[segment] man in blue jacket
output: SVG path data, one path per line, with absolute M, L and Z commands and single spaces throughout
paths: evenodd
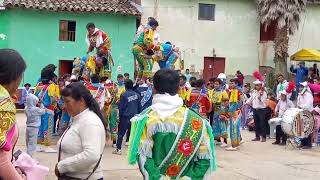
M 134 90 L 140 95 L 141 99 L 140 104 L 141 102 L 141 112 L 147 108 L 152 105 L 152 98 L 153 94 L 152 90 L 152 86 L 147 84 L 145 80 L 143 79 L 138 79 L 135 87 Z
M 299 87 L 300 85 L 300 83 L 304 82 L 306 78 L 308 75 L 308 68 L 305 67 L 305 62 L 301 62 L 299 63 L 297 68 L 295 68 L 292 66 L 291 65 L 290 70 L 291 72 L 296 74 L 296 79 L 295 84 L 296 82 L 296 87 Z
M 129 79 L 125 81 L 125 87 L 126 91 L 120 96 L 119 109 L 119 117 L 120 121 L 118 127 L 119 131 L 118 129 L 117 149 L 112 153 L 114 154 L 121 155 L 121 149 L 123 138 L 126 132 L 128 131 L 128 135 L 130 135 L 130 119 L 134 116 L 140 112 L 141 106 L 140 100 L 140 95 L 133 90 L 133 84 L 132 80 Z

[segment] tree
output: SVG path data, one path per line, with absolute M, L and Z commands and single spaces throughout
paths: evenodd
M 299 28 L 300 18 L 301 20 L 301 14 L 305 11 L 306 7 L 307 0 L 256 0 L 257 6 L 258 18 L 262 24 L 265 24 L 266 29 L 271 22 L 276 22 L 277 24 L 276 29 L 276 33 L 274 41 L 274 48 L 275 56 L 274 54 L 275 72 L 276 74 L 280 73 L 287 77 L 287 64 L 289 41 L 289 35 L 293 35 L 295 31 Z

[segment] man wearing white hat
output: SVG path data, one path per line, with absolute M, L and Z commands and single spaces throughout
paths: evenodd
M 294 106 L 293 102 L 288 98 L 288 94 L 286 90 L 282 90 L 279 94 L 280 94 L 280 100 L 279 100 L 275 109 L 276 116 L 280 118 L 282 118 L 286 110 L 290 109 L 288 108 L 293 108 Z M 276 144 L 282 145 L 286 145 L 287 137 L 287 135 L 282 131 L 281 126 L 282 125 L 277 125 L 276 128 L 276 140 L 273 144 L 278 145 Z M 282 142 L 279 141 L 282 139 Z
M 218 80 L 219 78 L 222 82 L 223 89 L 225 90 L 229 89 L 229 87 L 226 81 L 227 78 L 225 74 L 224 73 L 220 73 L 217 78 Z
M 267 98 L 267 94 L 263 86 L 263 82 L 258 79 L 252 83 L 256 86 L 252 93 L 252 96 L 247 100 L 246 104 L 248 104 L 252 106 L 255 125 L 256 127 L 256 137 L 251 141 L 260 141 L 260 135 L 262 138 L 261 142 L 266 142 L 267 127 L 267 123 L 266 116 L 267 111 L 266 106 L 267 108 L 266 102 Z
M 301 84 L 300 82 L 299 92 L 297 100 L 297 104 L 298 108 L 300 108 L 307 111 L 312 112 L 313 110 L 313 96 L 311 91 L 309 87 L 308 86 L 307 82 L 302 82 Z M 301 139 L 301 147 L 304 149 L 308 149 L 312 147 L 311 139 L 312 139 L 311 135 L 310 135 L 306 138 Z

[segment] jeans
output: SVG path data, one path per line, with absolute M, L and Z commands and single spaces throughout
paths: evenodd
M 126 133 L 129 129 L 131 123 L 130 122 L 131 117 L 120 117 L 120 121 L 118 127 L 118 132 L 117 145 L 117 149 L 121 150 L 121 149 L 123 138 Z M 129 131 L 128 135 L 130 133 Z
M 265 108 L 261 109 L 254 109 L 253 111 L 253 115 L 256 129 L 255 133 L 257 138 L 260 138 L 261 135 L 265 139 L 267 134 L 268 120 L 267 122 L 266 117 L 267 109 Z
M 39 130 L 39 128 L 37 127 L 27 127 L 26 130 L 26 138 L 27 154 L 29 154 L 31 157 L 36 150 L 37 144 L 37 138 Z

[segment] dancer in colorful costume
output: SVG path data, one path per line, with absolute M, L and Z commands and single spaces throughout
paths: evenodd
M 88 54 L 94 50 L 95 48 L 97 52 L 96 53 L 99 57 L 103 57 L 107 59 L 109 61 L 113 61 L 111 54 L 111 40 L 107 34 L 103 31 L 97 28 L 96 28 L 94 23 L 88 23 L 86 27 L 88 32 L 87 31 L 86 40 L 88 47 L 88 49 L 87 54 Z
M 208 114 L 211 110 L 211 104 L 206 92 L 205 91 L 204 89 L 205 81 L 203 79 L 197 80 L 196 85 L 196 86 L 191 92 L 190 97 L 188 97 L 186 104 L 188 105 L 186 106 L 192 109 L 201 115 L 202 115 L 203 118 L 208 118 Z
M 100 78 L 97 74 L 93 74 L 92 76 L 91 74 L 91 83 L 86 83 L 86 86 L 92 95 L 99 105 L 101 110 L 104 108 L 106 102 L 109 101 L 110 95 L 110 94 L 106 88 L 105 89 L 104 85 L 100 84 Z
M 186 103 L 186 102 L 190 100 L 191 87 L 189 83 L 187 82 L 187 78 L 183 75 L 181 75 L 180 78 L 180 80 L 179 93 L 178 93 L 181 98 L 183 99 L 184 103 L 185 105 Z
M 113 147 L 116 147 L 117 133 L 117 111 L 118 107 L 117 102 L 117 86 L 112 80 L 108 79 L 105 81 L 105 85 L 104 85 L 110 94 L 110 96 L 109 101 L 106 102 L 104 108 L 105 115 L 107 122 L 106 124 L 108 124 L 110 129 L 111 135 L 111 139 L 113 142 Z
M 154 38 L 154 33 L 159 24 L 158 23 L 155 19 L 151 19 L 148 23 L 149 24 L 145 26 L 143 31 L 140 35 L 132 49 L 132 52 L 139 65 L 139 69 L 138 78 L 143 78 L 141 77 L 147 78 L 151 77 L 154 61 L 152 57 L 153 54 L 154 56 L 154 50 L 158 48 Z
M 113 64 L 113 62 L 107 61 L 109 60 L 104 57 L 94 56 L 89 56 L 85 61 L 85 65 L 83 69 L 82 76 L 83 79 L 89 82 L 91 75 L 96 74 L 97 74 L 101 77 L 111 77 L 111 72 Z M 83 63 L 83 60 L 82 61 Z
M 60 93 L 59 88 L 53 81 L 56 76 L 54 73 L 56 66 L 52 64 L 50 64 L 41 70 L 41 81 L 37 86 L 35 91 L 35 95 L 38 96 L 40 104 L 42 102 L 46 109 L 46 113 L 45 114 L 41 116 L 41 125 L 39 130 L 38 143 L 38 144 L 43 145 L 47 146 L 44 150 L 44 151 L 49 153 L 53 152 L 57 152 L 56 151 L 50 148 L 50 146 L 52 142 L 52 133 L 54 128 L 54 109 L 56 105 L 60 98 Z M 41 149 L 45 147 L 39 146 L 41 147 Z
M 62 136 L 62 135 L 69 126 L 71 118 L 71 117 L 65 109 L 64 105 L 65 105 L 64 99 L 62 98 L 61 97 L 58 103 L 58 104 L 61 109 L 62 113 L 59 124 L 58 131 L 58 135 L 61 136 Z M 59 82 L 59 87 L 60 93 L 64 88 L 65 86 L 69 84 L 66 83 L 70 83 L 67 81 L 63 81 Z
M 169 69 L 163 69 L 155 73 L 153 80 L 156 93 L 153 100 L 153 105 L 140 114 L 131 119 L 132 124 L 130 142 L 128 152 L 128 156 L 129 164 L 134 164 L 138 161 L 140 170 L 145 179 L 153 180 L 164 179 L 203 179 L 207 178 L 212 170 L 216 169 L 214 146 L 214 140 L 209 122 L 193 111 L 187 108 L 183 107 L 183 100 L 177 95 L 179 88 L 179 76 L 177 72 Z
M 158 62 L 160 69 L 166 68 L 175 69 L 175 66 L 174 68 L 175 63 L 180 57 L 180 53 L 179 48 L 169 42 L 165 42 L 167 43 L 162 43 L 158 46 L 160 46 L 159 50 L 155 52 L 155 56 L 154 54 L 153 57 L 154 61 Z
M 238 79 L 232 79 L 230 80 L 229 91 L 229 104 L 228 111 L 230 119 L 230 133 L 231 145 L 233 145 L 225 150 L 232 151 L 239 150 L 240 146 L 241 139 L 241 135 L 240 131 L 241 127 L 241 116 L 240 109 L 243 101 L 241 92 L 238 88 L 238 87 L 240 83 Z
M 213 133 L 215 137 L 215 141 L 216 139 L 220 145 L 221 143 L 221 147 L 226 147 L 227 145 L 228 132 L 227 131 L 227 122 L 223 119 L 220 118 L 221 113 L 222 113 L 221 109 L 222 103 L 229 100 L 227 92 L 223 89 L 222 85 L 222 81 L 219 79 L 214 79 L 213 83 L 214 89 L 213 89 L 208 92 L 210 101 L 212 103 L 214 115 L 213 116 L 214 120 L 212 130 L 213 128 Z M 221 138 L 223 138 L 224 142 L 222 144 L 221 142 Z

